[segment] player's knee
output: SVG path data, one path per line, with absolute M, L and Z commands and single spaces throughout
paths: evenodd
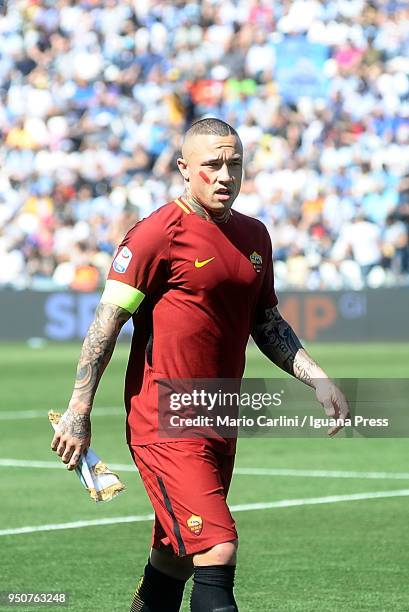
M 218 565 L 236 565 L 237 556 L 238 540 L 235 541 L 220 543 L 201 553 L 194 555 L 193 560 L 195 566 Z
M 234 588 L 235 566 L 226 564 L 216 564 L 203 566 L 195 565 L 194 574 L 194 582 L 191 597 L 191 612 L 238 612 L 237 606 L 234 595 Z
M 178 580 L 186 581 L 193 575 L 193 562 L 192 557 L 188 556 L 184 557 L 179 557 L 169 552 L 154 548 L 152 548 L 150 557 L 152 565 L 161 572 L 169 576 Z

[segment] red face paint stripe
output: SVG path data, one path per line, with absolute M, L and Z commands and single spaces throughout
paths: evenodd
M 203 180 L 205 182 L 208 184 L 211 182 L 209 178 L 204 171 L 199 171 L 199 175 Z

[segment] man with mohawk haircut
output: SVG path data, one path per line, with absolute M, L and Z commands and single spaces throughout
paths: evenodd
M 336 416 L 339 422 L 329 433 L 334 436 L 348 414 L 348 405 L 343 395 L 305 350 L 292 329 L 279 313 L 274 286 L 271 243 L 267 230 L 260 221 L 230 210 L 240 190 L 243 167 L 243 146 L 235 129 L 219 119 L 207 118 L 194 123 L 186 134 L 177 164 L 184 180 L 185 190 L 181 197 L 166 204 L 131 228 L 119 247 L 111 267 L 105 289 L 81 351 L 73 394 L 59 429 L 51 444 L 70 469 L 75 469 L 80 455 L 90 444 L 90 413 L 98 383 L 110 359 L 121 327 L 132 315 L 135 328 L 125 382 L 125 401 L 127 412 L 127 442 L 155 511 L 151 553 L 131 605 L 131 612 L 176 612 L 180 610 L 185 583 L 193 574 L 193 588 L 190 602 L 191 612 L 234 612 L 238 610 L 233 591 L 238 541 L 237 531 L 226 501 L 233 470 L 236 440 L 219 437 L 162 438 L 158 432 L 158 379 L 241 379 L 244 371 L 246 347 L 250 333 L 262 352 L 274 363 L 314 389 L 328 416 Z

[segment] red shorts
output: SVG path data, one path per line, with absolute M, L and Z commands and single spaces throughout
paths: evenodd
M 170 547 L 179 557 L 204 551 L 217 544 L 237 539 L 235 524 L 227 505 L 226 499 L 232 476 L 235 455 L 225 455 L 217 452 L 208 441 L 183 441 L 129 447 L 155 512 L 152 542 L 153 548 Z

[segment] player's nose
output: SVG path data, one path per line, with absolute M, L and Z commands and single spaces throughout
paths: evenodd
M 219 182 L 228 183 L 232 181 L 233 177 L 230 169 L 227 163 L 224 163 L 220 168 L 218 178 Z

